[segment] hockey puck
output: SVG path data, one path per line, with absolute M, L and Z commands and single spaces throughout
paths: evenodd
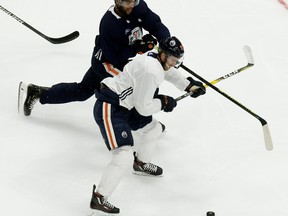
M 207 216 L 215 216 L 215 213 L 212 211 L 208 211 L 206 215 Z

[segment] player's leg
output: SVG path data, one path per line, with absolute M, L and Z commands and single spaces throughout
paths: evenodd
M 102 102 L 98 100 L 95 104 L 94 111 L 94 117 L 100 129 L 103 138 L 107 147 L 112 154 L 112 159 L 105 169 L 98 187 L 96 191 L 96 186 L 93 187 L 93 191 L 91 200 L 90 204 L 90 208 L 94 210 L 109 213 L 119 213 L 119 209 L 108 202 L 108 198 L 112 194 L 122 178 L 130 167 L 133 161 L 133 139 L 132 134 L 130 130 L 127 118 L 129 115 L 129 111 L 119 106 L 114 106 L 106 102 Z

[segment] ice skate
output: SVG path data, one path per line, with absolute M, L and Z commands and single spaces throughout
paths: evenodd
M 114 206 L 108 202 L 107 198 L 96 192 L 95 193 L 96 188 L 95 184 L 93 187 L 92 196 L 90 203 L 90 211 L 88 214 L 88 216 L 97 216 L 95 215 L 104 216 L 114 216 L 120 213 L 120 209 Z
M 27 85 L 25 83 L 21 82 L 19 83 L 18 92 L 18 113 L 21 113 L 21 110 L 23 110 L 23 104 L 24 106 L 23 99 L 27 92 Z
M 161 177 L 163 173 L 163 169 L 160 167 L 151 163 L 145 163 L 137 159 L 136 152 L 134 152 L 134 156 L 133 171 L 134 169 L 133 173 L 138 175 L 147 176 L 157 177 Z
M 47 87 L 38 86 L 33 84 L 29 84 L 28 86 L 22 82 L 21 81 L 19 85 L 18 102 L 18 112 L 19 110 L 22 105 L 24 93 L 26 96 L 26 98 L 23 105 L 23 111 L 25 116 L 30 116 L 33 108 L 34 108 L 35 102 L 36 104 L 38 100 L 39 101 L 40 96 L 46 91 L 50 89 Z

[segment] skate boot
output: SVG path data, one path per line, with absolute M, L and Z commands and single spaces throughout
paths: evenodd
M 150 176 L 154 176 L 158 177 L 162 176 L 163 172 L 163 169 L 160 167 L 151 163 L 145 163 L 137 159 L 136 152 L 134 152 L 134 161 L 133 166 L 134 172 L 132 173 L 139 175 Z
M 46 91 L 50 89 L 49 87 L 45 87 L 39 86 L 33 84 L 29 84 L 27 87 L 26 98 L 25 100 L 23 109 L 25 117 L 26 116 L 30 116 L 36 102 L 39 101 L 40 96 Z
M 93 187 L 92 196 L 90 203 L 90 208 L 94 211 L 90 214 L 87 215 L 94 215 L 96 212 L 96 215 L 112 215 L 119 214 L 120 210 L 120 209 L 114 206 L 108 202 L 107 198 L 96 192 L 95 193 L 96 188 L 95 184 Z

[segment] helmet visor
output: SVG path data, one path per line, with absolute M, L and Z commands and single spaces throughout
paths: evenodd
M 178 58 L 170 54 L 166 55 L 167 62 L 166 63 L 166 64 L 171 67 L 179 68 L 179 67 L 182 63 L 184 59 L 184 56 L 183 56 L 180 58 Z
M 184 60 L 184 56 L 182 56 L 179 60 L 178 58 L 178 62 L 177 60 L 175 67 L 174 65 L 175 68 L 179 68 L 181 64 L 182 64 Z
M 125 7 L 134 6 L 134 7 L 138 5 L 140 0 L 120 0 L 119 2 L 118 0 L 118 5 Z

